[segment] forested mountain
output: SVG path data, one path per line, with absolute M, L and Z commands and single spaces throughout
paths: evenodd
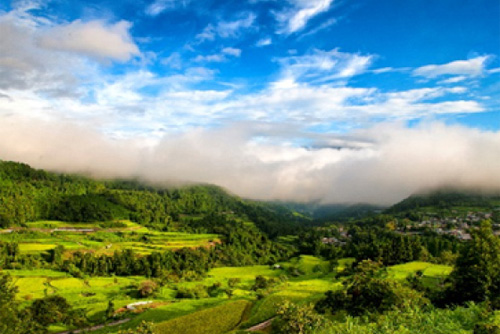
M 13 162 L 0 161 L 0 227 L 18 226 L 30 221 L 47 219 L 74 222 L 107 221 L 121 219 L 129 219 L 138 223 L 166 231 L 174 228 L 184 215 L 204 215 L 216 213 L 231 214 L 241 219 L 250 220 L 270 236 L 284 234 L 309 221 L 304 218 L 296 215 L 290 210 L 283 206 L 243 200 L 226 192 L 219 187 L 207 185 L 199 185 L 175 188 L 166 188 L 153 186 L 134 181 L 115 180 L 111 181 L 95 180 L 81 176 L 52 173 L 32 168 L 25 164 Z
M 424 210 L 444 210 L 464 208 L 471 208 L 487 210 L 492 210 L 500 207 L 500 194 L 494 194 L 482 193 L 478 191 L 453 189 L 442 189 L 422 194 L 416 194 L 409 197 L 387 209 L 386 212 L 390 214 L 395 214 L 413 211 L 414 212 Z

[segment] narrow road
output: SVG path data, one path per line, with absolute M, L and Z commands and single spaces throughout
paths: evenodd
M 124 319 L 112 322 L 105 324 L 97 325 L 90 327 L 74 330 L 65 331 L 56 333 L 57 334 L 67 334 L 72 333 L 77 334 L 83 332 L 88 332 L 95 331 L 101 329 L 105 327 L 108 327 L 120 325 L 127 322 L 131 320 L 130 318 L 126 318 L 128 319 Z
M 272 322 L 275 318 L 274 317 L 272 318 L 267 320 L 261 323 L 247 329 L 244 331 L 259 331 L 268 328 L 270 325 L 271 327 Z

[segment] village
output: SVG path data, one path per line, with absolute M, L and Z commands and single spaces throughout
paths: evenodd
M 421 235 L 429 233 L 435 233 L 441 235 L 448 235 L 453 236 L 463 241 L 471 240 L 470 230 L 478 227 L 483 220 L 488 220 L 492 221 L 492 227 L 495 235 L 500 236 L 500 223 L 497 218 L 500 208 L 497 208 L 491 212 L 468 212 L 461 215 L 455 210 L 451 211 L 452 215 L 446 216 L 431 212 L 426 212 L 422 215 L 426 218 L 420 221 L 413 221 L 406 218 L 402 219 L 396 219 L 393 224 L 395 233 L 411 235 Z M 324 244 L 331 244 L 341 246 L 345 245 L 350 236 L 348 232 L 343 226 L 338 227 L 338 235 L 334 236 L 324 237 L 320 240 Z
M 422 234 L 430 231 L 442 235 L 451 235 L 457 237 L 458 239 L 466 241 L 471 239 L 470 230 L 478 227 L 483 220 L 490 220 L 494 217 L 492 212 L 468 212 L 464 215 L 460 216 L 459 215 L 443 217 L 431 212 L 426 212 L 425 215 L 427 219 L 417 222 L 405 221 L 405 224 L 401 224 L 397 229 L 398 233 L 411 234 Z M 492 225 L 495 235 L 500 235 L 500 224 L 495 222 Z M 457 210 L 453 210 L 452 213 L 457 214 Z

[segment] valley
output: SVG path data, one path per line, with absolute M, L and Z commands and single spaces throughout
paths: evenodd
M 498 260 L 500 243 L 497 235 L 499 200 L 497 195 L 467 195 L 462 193 L 412 197 L 385 210 L 353 206 L 341 212 L 352 212 L 352 218 L 314 219 L 314 209 L 327 218 L 329 209 L 313 206 L 296 211 L 297 205 L 257 202 L 241 199 L 213 186 L 194 186 L 170 189 L 120 181 L 100 181 L 77 176 L 49 173 L 11 162 L 0 162 L 1 227 L 0 232 L 0 284 L 4 307 L 14 310 L 2 316 L 5 333 L 26 334 L 39 333 L 60 334 L 87 332 L 98 334 L 137 333 L 172 334 L 277 333 L 348 333 L 347 328 L 358 328 L 361 333 L 386 333 L 384 319 L 390 315 L 394 325 L 420 330 L 426 321 L 414 322 L 418 317 L 438 317 L 442 325 L 469 333 L 481 321 L 497 327 L 497 278 L 494 264 L 486 272 L 493 283 L 478 290 L 484 269 L 472 274 L 466 269 L 483 253 L 466 253 L 477 242 L 490 245 L 491 251 L 481 265 L 488 266 Z M 463 234 L 443 233 L 459 229 Z M 480 321 L 480 314 L 488 315 Z

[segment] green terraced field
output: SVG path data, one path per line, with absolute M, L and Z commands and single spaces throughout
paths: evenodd
M 125 227 L 115 228 L 103 228 L 107 223 L 71 223 L 56 221 L 38 221 L 27 223 L 28 228 L 18 228 L 13 233 L 0 233 L 0 241 L 17 242 L 22 253 L 40 253 L 62 246 L 68 251 L 79 251 L 91 250 L 97 254 L 112 254 L 115 250 L 131 249 L 140 254 L 149 254 L 153 252 L 160 252 L 188 247 L 188 248 L 209 247 L 221 241 L 217 234 L 194 234 L 178 232 L 163 232 L 151 230 L 138 224 L 128 221 L 119 221 Z
M 418 271 L 422 271 L 424 276 L 424 277 L 439 278 L 445 277 L 449 275 L 453 268 L 450 266 L 434 264 L 426 262 L 416 261 L 398 265 L 391 266 L 387 269 L 390 276 L 396 279 L 405 279 L 408 275 L 416 273 Z

